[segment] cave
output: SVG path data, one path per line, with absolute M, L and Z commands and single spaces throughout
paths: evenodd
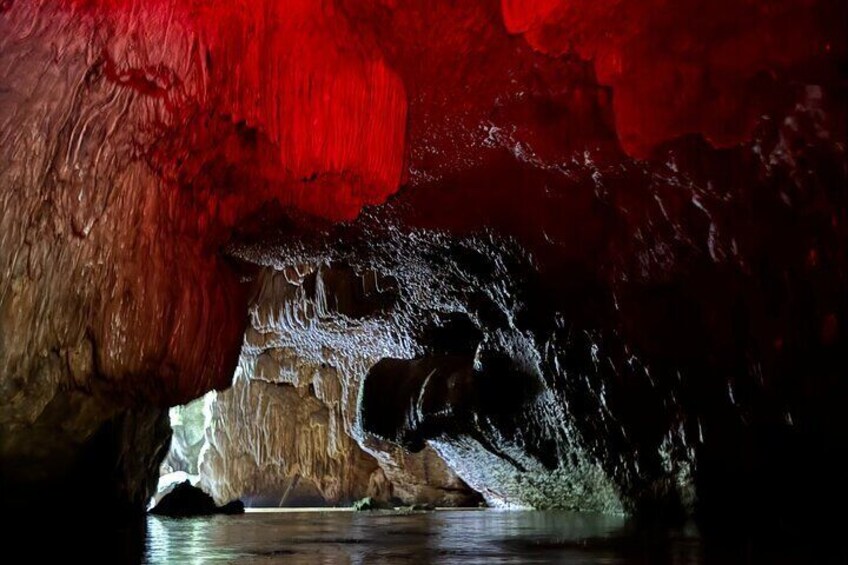
M 613 562 L 841 562 L 848 559 L 837 515 L 848 503 L 842 463 L 848 454 L 848 154 L 848 4 L 842 0 L 461 0 L 0 0 L 0 507 L 11 522 L 9 540 L 27 555 L 99 556 L 110 562 L 179 563 L 208 558 L 241 561 L 434 563 Z

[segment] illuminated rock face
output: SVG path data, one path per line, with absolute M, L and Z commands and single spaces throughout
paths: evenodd
M 381 315 L 391 311 L 395 300 L 391 282 L 371 271 L 360 274 L 342 266 L 298 264 L 281 272 L 265 271 L 258 276 L 250 308 L 250 321 L 236 379 L 231 389 L 218 394 L 213 404 L 200 464 L 201 483 L 220 503 L 240 497 L 249 505 L 298 506 L 346 505 L 366 496 L 385 502 L 396 500 L 405 504 L 425 502 L 440 506 L 476 504 L 477 498 L 430 448 L 418 454 L 405 453 L 398 447 L 365 438 L 357 422 L 357 397 L 363 375 L 390 349 L 400 355 L 411 353 L 403 335 L 390 336 L 397 328 L 381 323 Z
M 329 404 L 311 395 L 311 388 L 240 378 L 235 381 L 231 389 L 219 394 L 213 405 L 212 420 L 200 459 L 200 486 L 219 502 L 239 499 L 249 506 L 311 506 L 347 506 L 366 496 L 383 502 L 409 504 L 425 502 L 441 506 L 458 506 L 476 504 L 478 498 L 445 464 L 433 451 L 412 455 L 393 450 L 396 458 L 380 465 L 375 457 L 362 450 L 346 429 L 338 410 L 338 401 Z
M 154 126 L 176 123 L 165 98 L 125 85 L 113 75 L 107 53 L 122 37 L 93 20 L 40 3 L 6 3 L 0 18 L 2 74 L 0 96 L 0 191 L 3 204 L 0 219 L 0 409 L 3 500 L 11 505 L 60 500 L 144 507 L 154 470 L 168 443 L 167 406 L 229 383 L 243 332 L 244 299 L 236 276 L 226 267 L 205 227 L 212 216 L 191 193 L 168 185 L 143 151 L 160 134 Z M 155 39 L 154 26 L 142 18 L 139 31 Z
M 832 0 L 673 2 L 601 1 L 585 7 L 566 0 L 515 2 L 129 0 L 14 1 L 0 3 L 0 452 L 4 503 L 83 496 L 95 507 L 142 507 L 167 438 L 164 409 L 230 383 L 238 363 L 244 381 L 219 398 L 219 418 L 238 439 L 210 443 L 208 464 L 218 469 L 217 497 L 284 491 L 298 473 L 327 502 L 377 490 L 408 500 L 456 501 L 468 495 L 460 478 L 494 504 L 634 511 L 702 509 L 704 513 L 780 515 L 833 499 L 832 481 L 805 463 L 837 461 L 846 443 L 839 414 L 845 395 L 846 229 L 845 3 Z M 259 441 L 263 429 L 279 430 L 280 441 Z M 250 461 L 239 467 L 228 458 L 239 453 Z M 260 475 L 270 461 L 279 476 Z
M 218 502 L 240 499 L 250 506 L 301 506 L 348 505 L 360 498 L 384 493 L 368 490 L 369 484 L 380 484 L 380 473 L 376 461 L 361 451 L 356 443 L 341 429 L 333 413 L 306 389 L 299 389 L 289 385 L 237 378 L 230 390 L 219 394 L 212 406 L 212 425 L 208 431 L 200 465 L 201 487 L 213 495 Z

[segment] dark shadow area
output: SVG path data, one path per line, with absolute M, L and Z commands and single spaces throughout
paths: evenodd
M 97 431 L 81 445 L 67 445 L 63 442 L 61 416 L 80 408 L 79 398 L 88 398 L 83 395 L 56 398 L 49 404 L 31 430 L 32 436 L 52 438 L 49 443 L 56 451 L 54 465 L 44 468 L 43 453 L 12 442 L 11 434 L 3 443 L 4 450 L 15 449 L 21 454 L 17 459 L 0 465 L 0 504 L 4 513 L 22 516 L 42 516 L 46 510 L 53 516 L 66 518 L 68 522 L 93 519 L 116 521 L 130 520 L 143 513 L 149 497 L 155 490 L 159 465 L 166 453 L 171 434 L 167 411 L 151 407 L 126 410 L 104 421 Z
M 43 563 L 95 563 L 129 565 L 144 563 L 147 544 L 147 517 L 143 514 L 121 518 L 112 515 L 60 512 L 48 506 L 9 518 L 6 523 L 12 523 L 3 533 L 4 555 L 16 562 Z
M 359 404 L 362 426 L 366 432 L 415 452 L 424 448 L 427 439 L 447 433 L 455 432 L 464 425 L 464 421 L 470 412 L 470 393 L 474 385 L 472 358 L 468 356 L 437 356 L 417 360 L 383 359 L 372 367 L 365 379 Z

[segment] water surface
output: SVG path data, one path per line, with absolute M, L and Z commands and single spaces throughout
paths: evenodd
M 412 512 L 306 512 L 250 513 L 240 516 L 221 516 L 191 519 L 148 518 L 144 562 L 152 564 L 169 563 L 217 563 L 362 564 L 379 563 L 500 564 L 565 563 L 588 564 L 639 563 L 695 563 L 804 562 L 803 556 L 763 548 L 746 541 L 730 544 L 707 544 L 693 526 L 677 528 L 639 528 L 618 517 L 583 513 L 549 512 L 462 511 Z

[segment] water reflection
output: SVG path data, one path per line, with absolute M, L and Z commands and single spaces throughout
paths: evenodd
M 703 561 L 702 545 L 695 532 L 686 530 L 665 530 L 657 537 L 632 534 L 622 518 L 601 515 L 554 512 L 441 511 L 428 513 L 393 513 L 305 512 L 263 513 L 184 520 L 149 517 L 145 563 L 265 563 L 282 562 L 296 564 L 444 563 L 479 564 L 543 563 L 690 563 Z
M 811 526 L 803 533 L 778 532 L 763 525 L 752 524 L 743 532 L 713 531 L 707 538 L 692 527 L 649 526 L 610 516 L 561 512 L 506 512 L 474 510 L 419 513 L 283 512 L 185 519 L 150 517 L 121 522 L 109 516 L 59 512 L 12 516 L 0 539 L 13 562 L 49 563 L 172 564 L 240 563 L 343 564 L 428 564 L 592 563 L 597 564 L 634 563 L 663 564 L 713 563 L 723 565 L 733 563 L 848 563 L 842 520 L 832 517 L 808 517 Z

